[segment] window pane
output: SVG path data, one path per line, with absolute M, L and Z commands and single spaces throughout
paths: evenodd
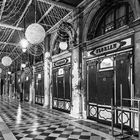
M 100 64 L 100 68 L 103 69 L 101 68 L 106 68 L 113 67 L 113 58 L 105 58 L 105 60 L 104 58 Z
M 105 32 L 112 31 L 110 30 L 114 29 L 114 9 L 112 10 L 106 15 L 105 20 Z
M 114 10 L 112 10 L 106 15 L 106 19 L 105 23 L 107 24 L 112 22 L 113 20 L 114 22 Z
M 120 18 L 121 17 L 125 16 L 126 12 L 126 6 L 122 6 L 117 9 L 116 10 L 116 19 Z
M 96 37 L 100 35 L 102 35 L 106 33 L 119 28 L 127 24 L 129 24 L 133 22 L 134 20 L 134 15 L 130 5 L 127 3 L 125 3 L 121 5 L 119 4 L 115 6 L 113 5 L 111 9 L 111 10 L 108 11 L 103 17 L 100 21 L 97 27 L 96 31 L 94 29 L 93 33 L 95 31 L 95 38 Z

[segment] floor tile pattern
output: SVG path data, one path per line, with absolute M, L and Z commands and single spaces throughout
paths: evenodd
M 89 127 L 89 124 L 69 116 L 69 115 L 62 112 L 60 112 L 56 110 L 50 110 L 38 105 L 32 105 L 26 102 L 21 102 L 12 99 L 4 98 L 0 97 L 0 115 L 12 132 L 16 138 L 18 140 L 109 140 L 107 136 L 108 134 L 109 129 L 101 127 L 98 127 L 96 124 L 93 128 L 90 126 L 91 129 L 94 129 L 102 131 L 102 133 L 96 134 L 98 133 L 94 133 L 94 131 L 87 130 L 84 126 Z M 0 132 L 0 140 L 4 140 L 2 136 Z M 104 133 L 104 135 L 100 134 Z M 75 124 L 80 124 L 78 125 Z

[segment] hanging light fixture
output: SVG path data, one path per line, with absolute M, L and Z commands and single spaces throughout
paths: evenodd
M 2 64 L 5 66 L 10 66 L 12 62 L 12 59 L 8 56 L 4 56 L 2 59 Z
M 25 36 L 28 41 L 32 44 L 34 44 L 32 45 L 38 44 L 42 42 L 43 42 L 43 41 L 45 37 L 45 30 L 40 24 L 36 23 L 36 0 L 35 1 L 35 5 L 34 3 L 35 7 L 35 23 L 33 23 L 27 27 L 26 31 L 25 32 Z
M 8 71 L 9 76 L 11 73 L 11 71 Z
M 45 36 L 45 31 L 43 27 L 39 24 L 38 23 L 34 23 L 30 25 L 29 25 L 26 30 L 25 32 L 25 36 L 28 41 L 32 44 L 38 44 L 42 42 L 44 40 Z
M 66 50 L 68 47 L 68 46 L 67 42 L 60 42 L 59 44 L 59 48 L 62 50 Z
M 21 66 L 21 68 L 25 68 L 26 66 L 26 64 L 22 63 Z

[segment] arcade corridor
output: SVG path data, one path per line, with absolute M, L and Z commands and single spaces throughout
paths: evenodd
M 80 120 L 71 117 L 61 112 L 44 108 L 42 106 L 36 105 L 32 105 L 26 102 L 21 102 L 21 103 L 17 100 L 12 99 L 8 99 L 5 97 L 1 97 L 0 100 L 0 140 L 53 140 L 108 140 L 112 140 L 112 136 L 108 134 L 110 130 L 107 126 L 105 128 L 103 125 L 99 125 L 96 123 L 88 121 Z
M 140 0 L 0 0 L 0 140 L 93 140 L 118 140 L 122 139 L 129 140 L 140 140 Z

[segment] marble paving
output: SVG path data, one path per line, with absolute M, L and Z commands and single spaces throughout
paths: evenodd
M 68 114 L 55 110 L 48 109 L 42 106 L 37 105 L 35 104 L 33 105 L 26 102 L 19 102 L 18 100 L 0 97 L 0 140 L 114 140 L 117 138 L 112 137 L 110 133 L 110 128 L 105 126 L 99 125 L 95 122 L 94 122 L 87 120 L 79 120 L 72 117 Z M 92 128 L 91 126 L 92 123 Z

